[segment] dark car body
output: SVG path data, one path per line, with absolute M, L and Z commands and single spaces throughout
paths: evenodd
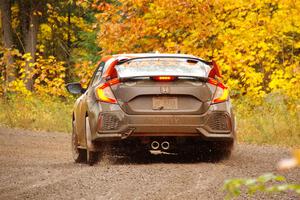
M 73 114 L 73 126 L 72 143 L 74 160 L 78 162 L 87 161 L 91 164 L 95 161 L 104 144 L 117 144 L 132 151 L 139 149 L 152 150 L 174 151 L 187 148 L 192 145 L 197 146 L 197 141 L 203 144 L 214 144 L 221 154 L 227 154 L 232 148 L 235 137 L 235 122 L 231 105 L 228 95 L 228 88 L 220 80 L 220 74 L 214 62 L 208 62 L 194 56 L 179 54 L 121 54 L 102 58 L 87 88 L 83 90 L 79 83 L 72 83 L 67 85 L 68 92 L 81 95 L 75 102 Z M 196 69 L 203 74 L 199 75 L 192 70 Z

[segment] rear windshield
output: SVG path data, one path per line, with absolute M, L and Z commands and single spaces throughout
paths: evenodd
M 151 76 L 171 76 L 194 77 L 208 77 L 209 72 L 211 68 L 210 66 L 206 64 L 199 61 L 180 58 L 145 58 L 139 59 L 134 60 L 118 65 L 115 67 L 117 71 L 120 78 L 140 77 Z

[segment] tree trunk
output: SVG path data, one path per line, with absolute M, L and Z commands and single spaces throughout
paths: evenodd
M 29 53 L 31 57 L 31 58 L 26 64 L 25 69 L 26 77 L 25 75 L 24 81 L 28 90 L 31 91 L 33 90 L 33 73 L 32 75 L 33 68 L 33 64 L 35 61 L 35 57 L 37 41 L 37 37 L 39 26 L 39 16 L 37 15 L 37 11 L 39 11 L 39 6 L 40 2 L 31 1 L 27 1 L 30 2 L 26 6 L 30 8 L 29 11 L 28 15 L 29 19 L 28 22 L 27 30 L 23 30 L 24 32 L 24 38 L 23 38 L 25 45 L 25 53 Z
M 72 28 L 71 17 L 72 10 L 74 9 L 74 1 L 72 0 L 72 1 L 68 3 L 68 11 L 67 15 L 68 19 L 68 27 L 67 44 L 67 50 L 66 54 L 67 58 L 67 62 L 65 81 L 67 82 L 69 81 L 69 77 L 71 64 L 71 55 L 70 57 L 71 51 L 71 32 Z
M 14 80 L 15 76 L 14 70 L 13 67 L 13 58 L 9 50 L 13 49 L 13 39 L 11 23 L 11 1 L 9 0 L 1 0 L 0 3 L 1 16 L 2 32 L 3 45 L 6 50 L 4 57 L 5 57 L 5 68 L 4 73 L 5 83 L 7 83 Z
M 19 17 L 18 15 L 20 22 L 20 34 L 21 36 L 20 41 L 21 45 L 20 43 L 21 48 L 20 49 L 22 53 L 25 53 L 25 44 L 24 46 L 26 36 L 28 31 L 29 23 L 29 16 L 28 18 L 30 11 L 30 7 L 26 6 L 30 4 L 28 0 L 18 0 L 19 8 L 21 12 L 19 12 Z
M 25 40 L 25 53 L 30 53 L 31 57 L 31 60 L 27 62 L 25 70 L 27 76 L 25 76 L 26 81 L 26 88 L 31 91 L 32 91 L 33 87 L 32 71 L 33 65 L 32 65 L 35 61 L 35 57 L 37 40 L 37 36 L 39 25 L 37 16 L 32 12 L 30 14 L 29 27 Z

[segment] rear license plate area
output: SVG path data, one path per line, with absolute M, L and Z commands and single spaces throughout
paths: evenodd
M 175 97 L 153 97 L 152 100 L 153 105 L 152 106 L 153 110 L 174 110 L 178 109 L 178 99 Z

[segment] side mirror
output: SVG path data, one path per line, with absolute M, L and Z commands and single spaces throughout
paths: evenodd
M 79 82 L 75 82 L 73 83 L 68 83 L 66 86 L 67 91 L 72 94 L 82 94 L 87 90 L 83 88 L 82 88 L 81 84 Z

